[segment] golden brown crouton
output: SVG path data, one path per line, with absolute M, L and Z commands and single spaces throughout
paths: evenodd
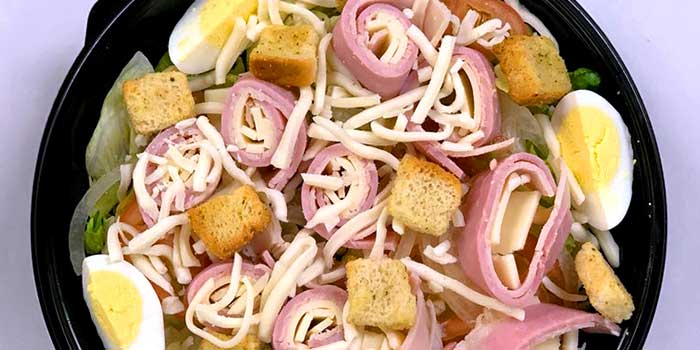
M 416 313 L 416 297 L 412 294 L 408 278 L 408 273 L 405 267 L 400 261 L 391 259 L 374 260 L 368 259 L 357 259 L 346 263 L 349 310 L 348 319 L 350 323 L 360 326 L 368 326 L 381 327 L 385 329 L 400 330 L 408 329 L 415 323 Z
M 540 36 L 514 35 L 507 38 L 500 44 L 493 49 L 500 62 L 500 67 L 507 81 L 510 95 L 518 104 L 527 106 L 549 104 L 556 102 L 571 90 L 571 84 L 564 60 L 562 59 L 552 41 L 548 38 Z
M 148 74 L 141 78 L 124 82 L 122 89 L 126 106 L 132 126 L 138 134 L 146 135 L 160 131 L 180 121 L 195 116 L 194 99 L 188 84 L 186 75 L 180 72 L 164 72 Z
M 257 338 L 257 329 L 252 329 L 246 336 L 242 341 L 242 342 L 235 346 L 230 348 L 222 348 L 215 345 L 204 339 L 203 338 L 197 350 L 263 350 L 263 343 Z M 229 339 L 232 337 L 226 335 L 215 332 L 212 332 L 216 337 L 224 341 Z
M 421 233 L 439 236 L 448 230 L 451 219 L 461 200 L 462 190 L 459 180 L 453 175 L 436 164 L 428 161 L 419 159 L 411 155 L 406 155 L 402 160 L 389 197 L 388 209 L 393 218 L 404 224 L 409 228 Z
M 202 204 L 189 210 L 188 214 L 193 232 L 204 242 L 208 251 L 220 259 L 226 259 L 252 239 L 255 234 L 264 230 L 271 221 L 271 214 L 266 204 L 262 202 L 254 188 L 250 186 L 243 186 L 228 194 L 224 194 L 213 197 Z
M 603 256 L 590 241 L 583 244 L 575 259 L 575 265 L 576 271 L 583 285 L 593 307 L 605 317 L 617 323 L 619 323 L 630 318 L 635 308 L 631 297 Z
M 264 29 L 257 44 L 250 53 L 249 66 L 251 73 L 258 78 L 283 86 L 294 86 L 301 87 L 310 85 L 315 79 L 317 68 L 317 48 L 319 39 L 317 34 L 310 25 L 287 26 L 279 25 L 271 25 Z

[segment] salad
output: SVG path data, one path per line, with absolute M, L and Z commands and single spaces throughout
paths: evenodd
M 82 279 L 84 298 L 105 348 L 138 350 L 299 349 L 463 350 L 580 349 L 579 331 L 621 335 L 620 323 L 632 317 L 635 303 L 614 272 L 622 262 L 611 230 L 623 220 L 631 202 L 634 161 L 629 132 L 616 108 L 595 92 L 603 82 L 597 72 L 586 67 L 567 67 L 555 37 L 538 18 L 516 0 L 196 0 L 173 29 L 166 52 L 155 67 L 137 51 L 109 90 L 85 156 L 91 186 L 75 210 L 69 233 L 71 261 Z

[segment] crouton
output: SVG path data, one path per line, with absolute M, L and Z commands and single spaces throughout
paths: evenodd
M 203 241 L 208 251 L 221 260 L 229 258 L 239 249 L 252 239 L 255 234 L 264 230 L 271 221 L 271 215 L 268 206 L 260 200 L 254 188 L 250 186 L 243 186 L 228 194 L 224 194 L 213 197 L 202 204 L 187 211 L 193 232 Z
M 283 86 L 294 86 L 301 87 L 310 85 L 315 79 L 317 68 L 317 48 L 319 39 L 317 34 L 310 25 L 287 26 L 279 25 L 271 25 L 264 29 L 257 44 L 250 53 L 249 66 L 251 73 L 258 78 Z
M 160 131 L 180 121 L 195 116 L 194 99 L 189 87 L 186 75 L 180 72 L 163 72 L 148 74 L 141 78 L 124 82 L 122 87 L 125 102 L 132 126 L 138 134 L 146 135 Z
M 461 200 L 462 190 L 459 180 L 453 175 L 436 164 L 428 161 L 419 159 L 411 155 L 406 155 L 402 160 L 389 198 L 388 209 L 392 217 L 415 231 L 435 236 L 440 236 L 448 230 L 451 219 Z
M 368 259 L 357 259 L 346 263 L 349 310 L 348 321 L 356 326 L 372 326 L 395 330 L 407 330 L 415 323 L 416 313 L 416 297 L 412 294 L 407 269 L 400 261 L 391 259 L 374 260 Z
M 233 347 L 229 348 L 222 348 L 215 345 L 205 339 L 202 340 L 197 350 L 260 350 L 265 349 L 264 344 L 258 339 L 257 334 L 257 330 L 251 330 L 239 344 Z M 226 335 L 215 332 L 212 332 L 216 337 L 222 340 L 227 340 L 231 338 L 231 336 Z
M 575 259 L 575 268 L 579 277 L 582 282 L 591 304 L 601 315 L 617 323 L 619 323 L 630 318 L 635 308 L 633 302 L 632 298 L 612 269 L 601 254 L 592 243 L 588 242 L 583 244 Z
M 509 94 L 517 104 L 528 106 L 550 104 L 557 101 L 571 90 L 571 84 L 565 63 L 550 38 L 539 36 L 515 35 L 507 38 L 500 44 L 494 48 L 494 52 L 500 62 L 500 67 L 508 84 Z

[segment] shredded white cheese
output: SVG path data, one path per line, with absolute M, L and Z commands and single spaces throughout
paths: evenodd
M 457 262 L 457 258 L 450 254 L 449 250 L 451 247 L 450 241 L 446 240 L 434 247 L 429 245 L 425 247 L 423 251 L 423 255 L 427 258 L 441 265 L 451 264 Z
M 129 242 L 128 247 L 129 251 L 133 253 L 138 253 L 143 251 L 164 236 L 174 228 L 188 223 L 189 221 L 186 213 L 171 216 L 159 221 L 153 226 L 135 237 Z
M 452 59 L 452 55 L 455 45 L 455 36 L 443 36 L 437 58 L 435 63 L 430 81 L 424 95 L 418 104 L 412 116 L 412 121 L 418 124 L 422 124 L 427 116 L 429 111 L 433 106 L 443 84 L 446 75 L 449 69 L 449 65 Z
M 508 306 L 495 299 L 479 293 L 471 289 L 460 282 L 442 274 L 441 274 L 425 265 L 416 262 L 408 258 L 402 258 L 401 261 L 406 266 L 408 270 L 417 275 L 422 279 L 428 281 L 432 281 L 446 289 L 450 290 L 470 301 L 478 305 L 495 310 L 521 321 L 525 319 L 525 313 L 523 309 Z
M 315 240 L 308 235 L 308 231 L 300 231 L 287 249 L 277 262 L 273 270 L 269 281 L 262 293 L 261 302 L 261 317 L 258 332 L 259 338 L 265 342 L 270 342 L 274 323 L 281 308 L 288 295 L 296 288 L 296 283 L 300 274 L 312 263 L 317 252 L 317 248 Z
M 343 128 L 348 129 L 356 129 L 374 120 L 390 115 L 399 115 L 404 107 L 412 104 L 420 100 L 426 92 L 427 87 L 421 86 L 382 103 L 367 109 L 351 117 L 343 124 Z
M 351 138 L 344 129 L 335 124 L 331 121 L 320 117 L 314 117 L 313 119 L 315 123 L 322 127 L 334 135 L 344 146 L 357 155 L 364 158 L 381 161 L 389 165 L 394 169 L 398 169 L 399 161 L 397 158 L 390 153 L 380 149 L 361 144 Z
M 216 61 L 215 68 L 215 83 L 220 85 L 226 83 L 226 76 L 233 66 L 235 62 L 251 42 L 246 38 L 247 26 L 245 21 L 240 17 L 236 17 L 234 27 L 229 37 L 225 43 Z
M 323 109 L 325 101 L 327 82 L 327 61 L 326 56 L 328 48 L 332 38 L 332 34 L 328 32 L 320 41 L 318 48 L 318 63 L 316 79 L 315 83 L 314 100 L 311 112 L 314 116 L 320 114 Z
M 561 299 L 565 301 L 576 302 L 582 302 L 588 299 L 586 295 L 582 295 L 569 293 L 554 283 L 549 277 L 545 276 L 542 281 L 545 288 L 554 295 Z
M 309 185 L 327 190 L 336 191 L 341 188 L 344 184 L 342 179 L 338 177 L 324 175 L 318 174 L 302 173 L 301 176 L 304 182 Z
M 285 169 L 289 168 L 297 140 L 299 132 L 311 105 L 313 97 L 313 93 L 310 87 L 302 87 L 300 90 L 300 97 L 288 119 L 287 123 L 280 141 L 271 161 L 272 165 L 279 169 Z

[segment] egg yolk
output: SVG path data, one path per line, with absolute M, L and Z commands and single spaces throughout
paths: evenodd
M 96 271 L 90 275 L 87 287 L 88 294 L 97 323 L 103 330 L 110 343 L 120 349 L 125 348 L 132 344 L 137 337 L 142 320 L 142 301 L 138 290 L 128 278 L 118 272 L 110 271 Z
M 234 18 L 241 17 L 246 21 L 249 16 L 257 11 L 257 1 L 243 0 L 210 0 L 205 2 L 199 14 L 199 22 L 201 30 L 207 41 L 212 45 L 216 47 L 222 48 L 227 40 L 233 29 L 235 23 Z
M 557 133 L 557 138 L 560 144 L 562 156 L 585 192 L 591 192 L 608 185 L 617 172 L 619 161 L 620 140 L 613 121 L 600 109 L 593 107 L 587 106 L 583 107 L 577 107 L 571 111 L 563 118 L 562 123 Z

